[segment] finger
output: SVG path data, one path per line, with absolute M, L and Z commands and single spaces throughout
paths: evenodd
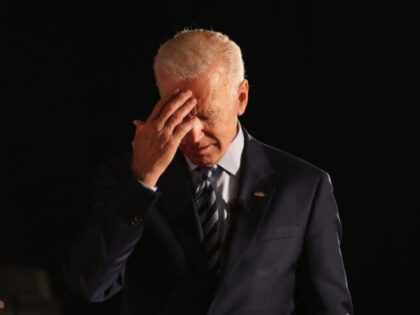
M 174 129 L 173 136 L 174 140 L 178 141 L 176 142 L 178 143 L 182 142 L 181 141 L 189 131 L 191 131 L 194 126 L 199 123 L 199 121 L 197 117 L 193 116 L 181 124 L 180 124 Z
M 181 93 L 180 89 L 175 89 L 175 90 L 167 92 L 156 104 L 150 116 L 151 119 L 156 119 L 159 115 L 162 109 L 166 104 L 167 103 L 173 99 L 179 94 Z
M 145 123 L 143 121 L 139 120 L 134 120 L 133 123 L 135 125 L 136 129 L 135 133 L 140 132 L 143 130 Z
M 138 126 L 143 126 L 144 124 L 144 122 L 140 120 L 136 119 L 137 120 L 133 120 L 133 124 L 137 127 Z
M 177 109 L 167 121 L 165 128 L 167 128 L 172 134 L 172 132 L 179 124 L 183 122 L 185 118 L 197 104 L 197 100 L 195 98 L 191 98 L 186 102 L 181 106 L 181 107 Z
M 170 101 L 163 107 L 161 112 L 157 118 L 156 118 L 158 122 L 158 128 L 163 129 L 168 120 L 175 111 L 179 108 L 192 96 L 192 92 L 189 90 L 186 91 L 181 93 L 177 95 L 174 99 Z

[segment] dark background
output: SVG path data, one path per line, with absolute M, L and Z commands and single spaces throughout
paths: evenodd
M 224 2 L 212 1 L 144 1 L 136 6 L 112 3 L 84 4 L 20 5 L 4 2 L 0 3 L 1 64 L 1 139 L 0 264 L 47 269 L 51 275 L 57 300 L 70 304 L 59 277 L 60 257 L 78 233 L 92 206 L 93 177 L 100 164 L 113 156 L 130 149 L 134 129 L 132 123 L 133 118 L 145 119 L 158 99 L 151 64 L 159 45 L 185 27 L 209 28 L 226 33 L 242 48 L 250 91 L 248 108 L 241 121 L 255 138 L 305 159 L 329 172 L 331 176 L 343 226 L 342 251 L 356 314 L 417 314 L 418 292 L 416 279 L 419 262 L 414 255 L 418 248 L 416 229 L 419 223 L 419 93 L 419 42 L 420 20 L 409 2 L 370 1 L 349 1 L 252 1 Z M 118 301 L 117 297 L 106 305 L 109 312 Z M 85 307 L 99 309 L 100 305 L 80 305 L 79 310 Z

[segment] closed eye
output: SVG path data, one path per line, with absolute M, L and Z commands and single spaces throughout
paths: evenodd
M 210 119 L 210 117 L 206 115 L 197 115 L 198 118 L 203 121 L 209 121 Z

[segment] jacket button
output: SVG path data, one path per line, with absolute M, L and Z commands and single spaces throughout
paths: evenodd
M 134 214 L 132 218 L 130 223 L 132 227 L 136 227 L 140 225 L 142 223 L 143 219 L 139 214 Z

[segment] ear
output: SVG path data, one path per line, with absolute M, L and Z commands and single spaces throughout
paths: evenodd
M 249 87 L 248 82 L 245 78 L 241 83 L 238 88 L 238 94 L 237 92 L 239 105 L 238 108 L 238 116 L 241 116 L 245 111 L 248 101 L 248 97 Z

